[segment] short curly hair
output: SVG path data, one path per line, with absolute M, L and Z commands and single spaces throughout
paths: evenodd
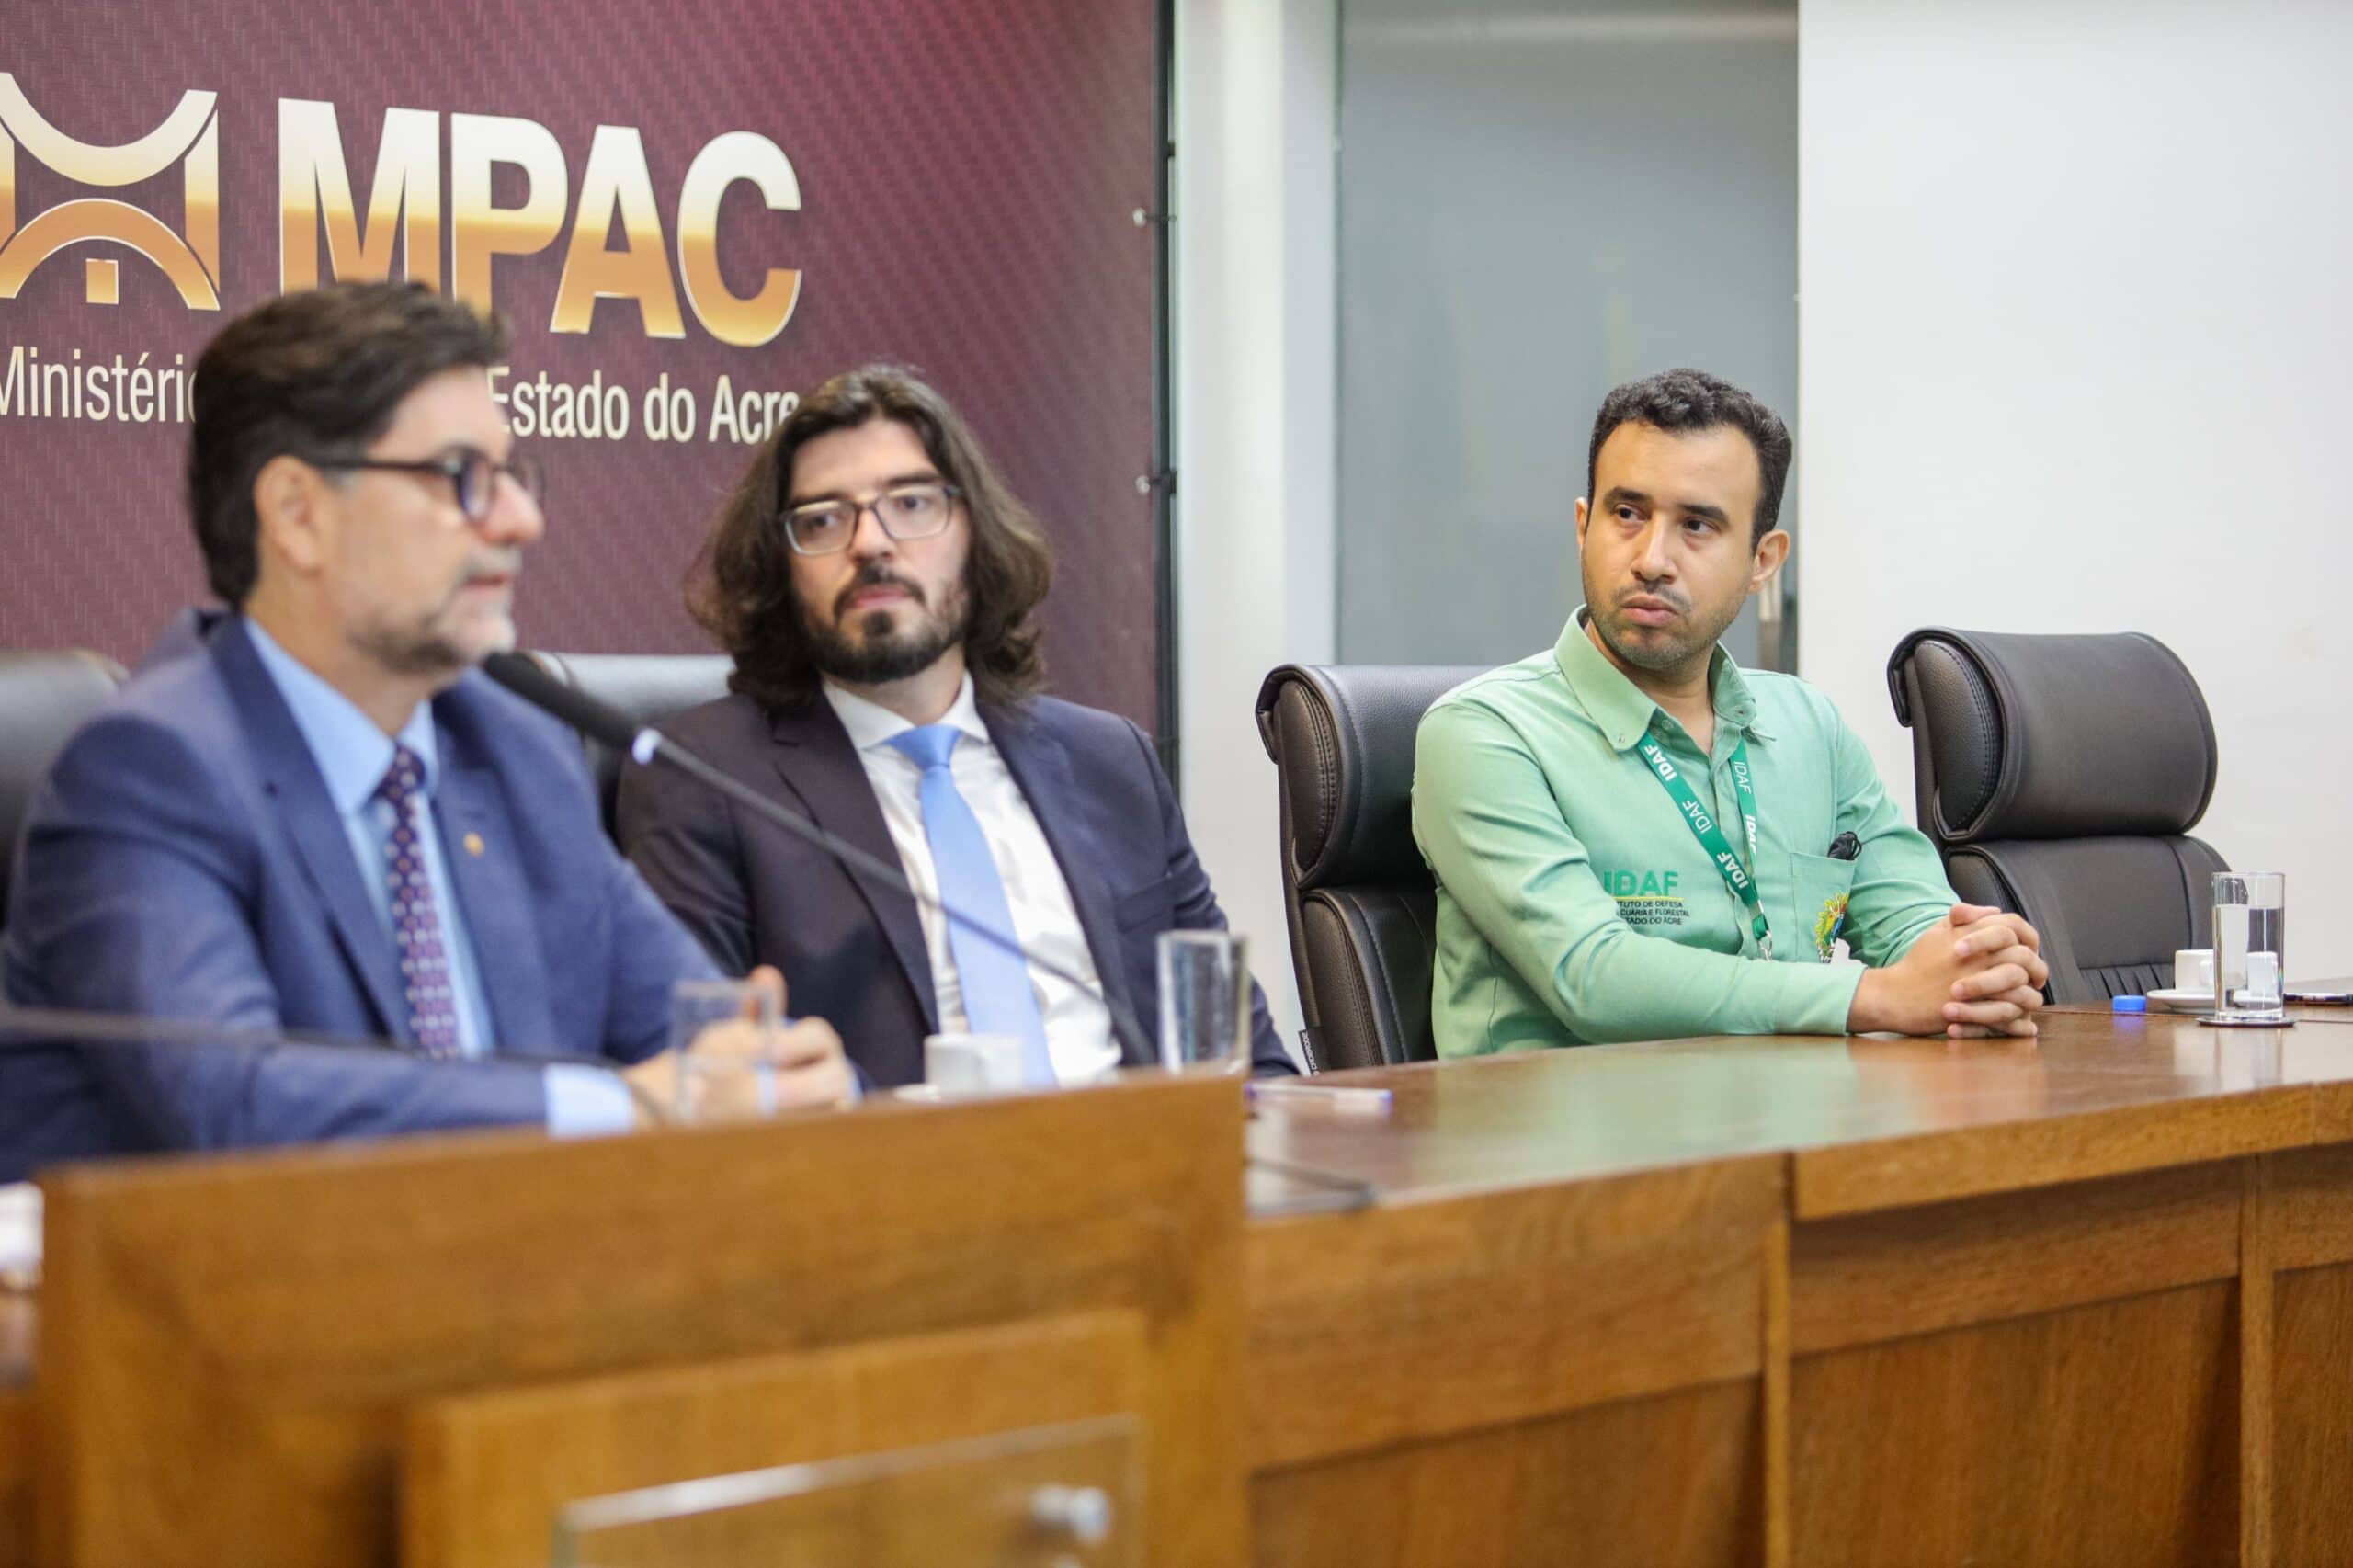
M 1694 433 L 1730 426 L 1745 435 L 1757 454 L 1761 478 L 1759 497 L 1752 525 L 1752 547 L 1776 526 L 1794 447 L 1783 421 L 1753 395 L 1705 371 L 1677 368 L 1618 386 L 1605 399 L 1596 419 L 1589 450 L 1586 495 L 1592 497 L 1598 454 L 1608 436 L 1624 423 L 1645 424 L 1669 432 Z

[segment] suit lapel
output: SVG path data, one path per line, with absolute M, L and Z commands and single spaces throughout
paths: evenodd
M 267 790 L 325 908 L 338 942 L 376 1013 L 383 1035 L 414 1044 L 409 1017 L 403 1000 L 392 941 L 369 896 L 350 840 L 299 728 L 249 640 L 240 618 L 230 618 L 210 639 Z
M 1029 712 L 1018 709 L 989 707 L 981 711 L 992 740 L 1023 793 L 1059 866 L 1102 984 L 1114 1002 L 1132 1014 L 1110 898 L 1098 869 L 1108 862 L 1094 842 L 1088 802 L 1074 786 L 1066 748 Z
M 809 819 L 890 866 L 902 863 L 864 767 L 831 705 L 820 698 L 800 709 L 778 712 L 771 717 L 775 768 Z M 870 883 L 869 878 L 843 869 L 866 901 L 885 935 L 915 996 L 929 1031 L 938 1030 L 938 1002 L 918 910 L 904 893 Z
M 518 855 L 519 843 L 495 774 L 461 754 L 446 724 L 438 731 L 443 773 L 436 795 L 434 814 L 441 837 L 441 853 L 463 914 L 477 975 L 489 1010 L 493 1047 L 505 1051 L 551 1051 L 557 1037 L 543 957 Z

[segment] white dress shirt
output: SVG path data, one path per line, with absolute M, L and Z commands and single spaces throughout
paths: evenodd
M 1029 803 L 997 750 L 977 710 L 970 675 L 942 721 L 961 733 L 949 762 L 954 784 L 977 819 L 1005 888 L 1016 935 L 1029 951 L 1097 983 L 1097 972 L 1065 880 Z M 825 682 L 822 688 L 857 750 L 909 881 L 926 897 L 938 897 L 938 876 L 920 806 L 921 767 L 889 743 L 915 725 L 878 705 Z M 1048 1051 L 1060 1085 L 1086 1083 L 1119 1066 L 1120 1058 L 1107 1008 L 1095 993 L 1043 971 L 1033 963 L 1026 967 L 1043 1020 Z M 969 1030 L 945 915 L 918 902 L 942 1032 Z

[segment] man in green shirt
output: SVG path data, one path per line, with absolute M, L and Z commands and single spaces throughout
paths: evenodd
M 1419 726 L 1413 807 L 1415 837 L 1438 882 L 1433 1028 L 1441 1056 L 1542 1046 L 1719 1034 L 1863 1032 L 2031 1034 L 2047 971 L 2033 928 L 2018 916 L 1957 903 L 1930 844 L 1897 814 L 1863 746 L 1822 694 L 1792 676 L 1740 670 L 1717 640 L 1787 556 L 1790 539 L 1775 526 L 1792 446 L 1782 421 L 1749 395 L 1704 372 L 1676 369 L 1618 388 L 1603 403 L 1589 449 L 1588 495 L 1574 504 L 1585 598 L 1554 648 L 1480 676 L 1439 699 Z M 1829 961 L 1841 937 L 1864 967 Z

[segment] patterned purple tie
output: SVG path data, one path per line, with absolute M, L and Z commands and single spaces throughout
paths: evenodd
M 418 804 L 425 780 L 420 758 L 405 746 L 396 746 L 394 759 L 375 793 L 392 807 L 394 823 L 386 847 L 388 885 L 395 941 L 414 1040 L 426 1054 L 454 1056 L 459 1048 L 455 1005 L 436 899 L 420 847 Z

